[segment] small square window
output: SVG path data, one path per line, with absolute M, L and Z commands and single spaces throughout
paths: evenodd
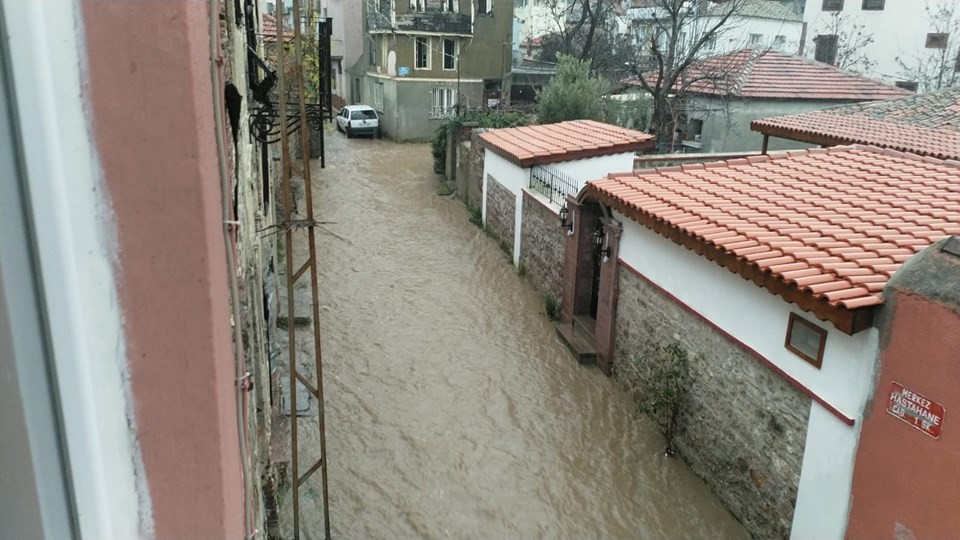
M 884 10 L 885 0 L 863 0 L 862 5 L 862 10 Z
M 838 51 L 838 35 L 819 35 L 814 38 L 815 48 L 815 61 L 822 62 L 828 64 L 835 65 Z
M 759 45 L 762 43 L 763 39 L 763 35 L 754 33 L 753 34 L 749 34 L 749 41 L 750 45 Z
M 821 367 L 827 334 L 826 330 L 808 321 L 794 313 L 790 313 L 785 343 L 785 347 L 819 369 Z
M 843 11 L 843 0 L 823 0 L 822 7 L 822 11 Z
M 948 41 L 949 37 L 949 33 L 928 33 L 926 38 L 926 42 L 925 47 L 928 48 L 943 49 L 947 48 Z
M 918 88 L 918 82 L 912 81 L 897 81 L 894 85 L 898 87 L 913 92 L 917 92 Z

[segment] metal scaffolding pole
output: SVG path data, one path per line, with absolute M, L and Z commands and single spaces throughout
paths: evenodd
M 292 74 L 296 97 L 294 103 L 298 108 L 301 155 L 298 170 L 303 175 L 305 202 L 305 219 L 294 219 L 295 206 L 291 187 L 293 164 L 291 157 L 289 135 L 284 127 L 280 131 L 281 153 L 281 181 L 283 196 L 283 223 L 286 260 L 287 323 L 289 354 L 289 402 L 291 449 L 291 478 L 294 539 L 299 539 L 301 531 L 301 488 L 310 477 L 319 470 L 322 484 L 322 504 L 325 538 L 331 539 L 328 499 L 328 485 L 321 340 L 319 317 L 319 297 L 312 181 L 310 165 L 310 138 L 303 70 L 304 61 L 301 28 L 300 0 L 292 0 L 294 28 Z M 311 294 L 311 310 L 310 314 L 315 366 L 315 380 L 299 369 L 297 358 L 295 284 L 304 277 L 309 279 Z M 298 433 L 298 414 L 297 399 L 298 383 L 316 398 L 319 435 L 319 448 L 301 448 Z M 282 10 L 276 19 L 278 42 L 278 63 L 279 117 L 283 123 L 287 118 L 287 84 Z M 294 232 L 306 229 L 308 246 L 308 258 L 300 265 L 295 267 Z M 309 459 L 310 465 L 301 473 L 301 459 Z

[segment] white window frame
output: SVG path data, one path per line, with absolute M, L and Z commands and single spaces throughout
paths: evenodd
M 456 115 L 456 105 L 457 96 L 456 89 L 452 87 L 434 87 L 431 94 L 432 105 L 430 111 L 430 119 L 439 119 L 450 118 Z
M 459 0 L 442 0 L 440 12 L 459 13 Z
M 77 516 L 78 537 L 105 540 L 141 538 L 154 528 L 134 414 L 130 399 L 128 358 L 115 279 L 116 250 L 113 221 L 90 128 L 87 96 L 77 92 L 87 74 L 82 72 L 86 55 L 79 2 L 0 2 L 9 38 L 3 43 L 10 58 L 10 73 L 16 95 L 27 99 L 16 102 L 18 118 L 30 118 L 19 127 L 28 188 L 24 203 L 33 218 L 38 280 L 44 285 L 39 303 L 57 307 L 45 315 L 64 430 L 61 442 L 67 447 L 69 472 Z
M 426 4 L 427 0 L 409 0 L 409 7 L 410 11 L 424 11 Z
M 459 41 L 452 38 L 442 38 L 442 69 L 445 71 L 454 71 L 458 69 L 459 51 Z M 446 60 L 448 56 L 446 50 L 446 42 L 453 42 L 453 52 L 452 56 L 453 60 L 453 65 L 449 69 L 446 65 Z
M 373 106 L 375 110 L 382 113 L 384 109 L 384 84 L 381 82 L 375 82 L 373 89 Z
M 480 11 L 479 3 L 477 3 L 478 7 L 477 11 L 477 15 L 482 16 L 493 16 L 494 0 L 485 0 L 486 6 L 486 11 Z
M 432 38 L 428 37 L 414 37 L 414 70 L 431 70 L 432 46 Z M 421 42 L 425 43 L 426 51 L 426 65 L 423 67 L 419 66 L 419 47 Z

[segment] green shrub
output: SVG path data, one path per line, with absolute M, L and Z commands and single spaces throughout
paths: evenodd
M 675 342 L 665 346 L 657 346 L 653 359 L 639 359 L 638 363 L 644 363 L 648 369 L 649 379 L 646 386 L 646 391 L 642 397 L 638 406 L 640 411 L 652 417 L 663 430 L 667 445 L 666 455 L 674 455 L 673 440 L 682 428 L 683 417 L 690 381 L 687 352 L 679 343 Z
M 559 301 L 549 293 L 543 293 L 542 299 L 544 304 L 545 312 L 549 319 L 555 321 L 560 319 L 561 313 L 561 305 Z
M 537 110 L 537 119 L 539 123 L 546 124 L 578 119 L 607 120 L 607 101 L 605 97 L 612 89 L 611 83 L 603 78 L 590 73 L 590 61 L 581 61 L 572 56 L 559 55 L 556 73 L 549 83 L 536 94 Z

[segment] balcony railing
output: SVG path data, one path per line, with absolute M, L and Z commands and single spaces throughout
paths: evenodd
M 401 32 L 408 31 L 436 32 L 450 34 L 472 34 L 471 18 L 469 14 L 434 11 L 424 11 L 397 15 L 396 30 Z
M 530 175 L 529 188 L 542 194 L 548 198 L 550 202 L 563 206 L 567 195 L 575 195 L 579 190 L 579 183 L 572 178 L 550 167 L 538 166 L 533 166 L 530 171 Z

